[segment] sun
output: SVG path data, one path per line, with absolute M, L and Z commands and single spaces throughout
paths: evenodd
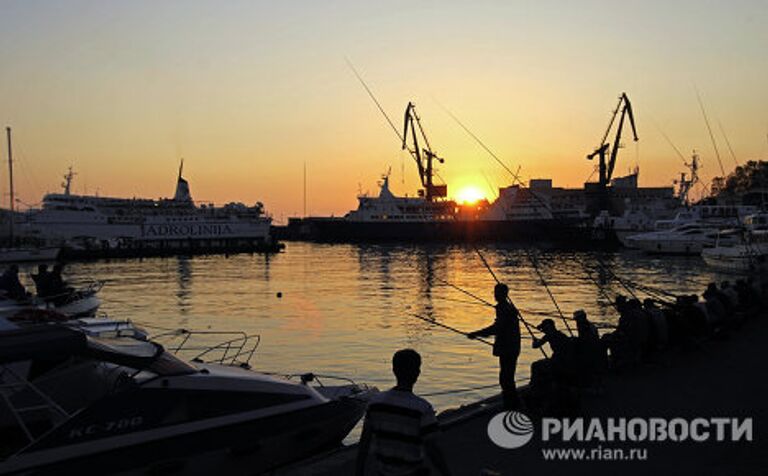
M 481 200 L 486 198 L 484 194 L 479 187 L 472 185 L 467 185 L 460 189 L 457 193 L 456 197 L 458 202 L 468 204 L 473 204 Z

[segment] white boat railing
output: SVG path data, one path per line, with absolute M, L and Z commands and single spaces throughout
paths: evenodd
M 212 363 L 250 368 L 250 362 L 260 343 L 261 335 L 230 331 L 195 331 L 184 329 L 179 329 L 152 336 L 152 340 L 163 344 L 167 351 L 185 358 L 193 362 Z M 230 338 L 214 344 L 210 344 L 203 342 L 212 337 L 220 338 L 223 336 L 229 336 Z

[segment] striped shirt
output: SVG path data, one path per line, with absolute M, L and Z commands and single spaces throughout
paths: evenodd
M 412 476 L 427 474 L 424 458 L 423 437 L 438 430 L 438 426 L 434 410 L 430 403 L 408 391 L 395 388 L 378 394 L 371 400 L 367 412 L 365 424 L 372 434 L 372 446 L 379 476 Z

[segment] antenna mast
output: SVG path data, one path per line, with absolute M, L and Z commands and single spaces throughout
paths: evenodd
M 70 195 L 71 191 L 71 184 L 75 174 L 73 171 L 73 167 L 69 166 L 67 174 L 63 177 L 65 181 L 61 184 L 64 189 L 64 194 L 66 195 Z
M 9 177 L 10 189 L 9 187 L 10 197 L 10 202 L 9 207 L 10 211 L 9 230 L 9 238 L 12 245 L 14 238 L 14 191 L 13 168 L 12 148 L 11 129 L 10 127 L 6 127 L 7 138 L 8 154 Z
M 307 179 L 307 173 L 306 160 L 303 165 L 303 217 L 306 218 L 307 214 L 306 201 Z

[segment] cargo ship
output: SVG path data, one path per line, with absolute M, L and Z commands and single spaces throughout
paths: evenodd
M 612 209 L 619 209 L 628 199 L 645 200 L 672 197 L 672 187 L 641 189 L 637 186 L 637 171 L 627 177 L 611 178 L 618 145 L 614 147 L 608 160 L 607 154 L 610 149 L 605 143 L 592 155 L 600 158 L 600 181 L 595 184 L 587 183 L 583 189 L 570 189 L 554 187 L 551 179 L 531 180 L 527 186 L 520 183 L 498 189 L 498 197 L 492 202 L 485 200 L 472 204 L 461 204 L 448 198 L 447 184 L 434 184 L 435 162 L 443 164 L 444 160 L 432 150 L 413 103 L 407 103 L 403 133 L 398 132 L 403 150 L 407 150 L 416 163 L 422 187 L 415 197 L 396 196 L 389 188 L 389 173 L 382 176 L 378 196 L 358 195 L 358 208 L 341 217 L 310 217 L 289 219 L 287 226 L 274 228 L 279 238 L 325 242 L 422 241 L 449 242 L 509 242 L 564 243 L 571 247 L 594 242 L 592 220 L 599 209 L 610 205 Z M 623 95 L 614 116 L 621 112 L 621 125 L 625 117 L 628 113 L 635 129 L 627 96 Z M 619 127 L 617 141 L 621 134 Z

